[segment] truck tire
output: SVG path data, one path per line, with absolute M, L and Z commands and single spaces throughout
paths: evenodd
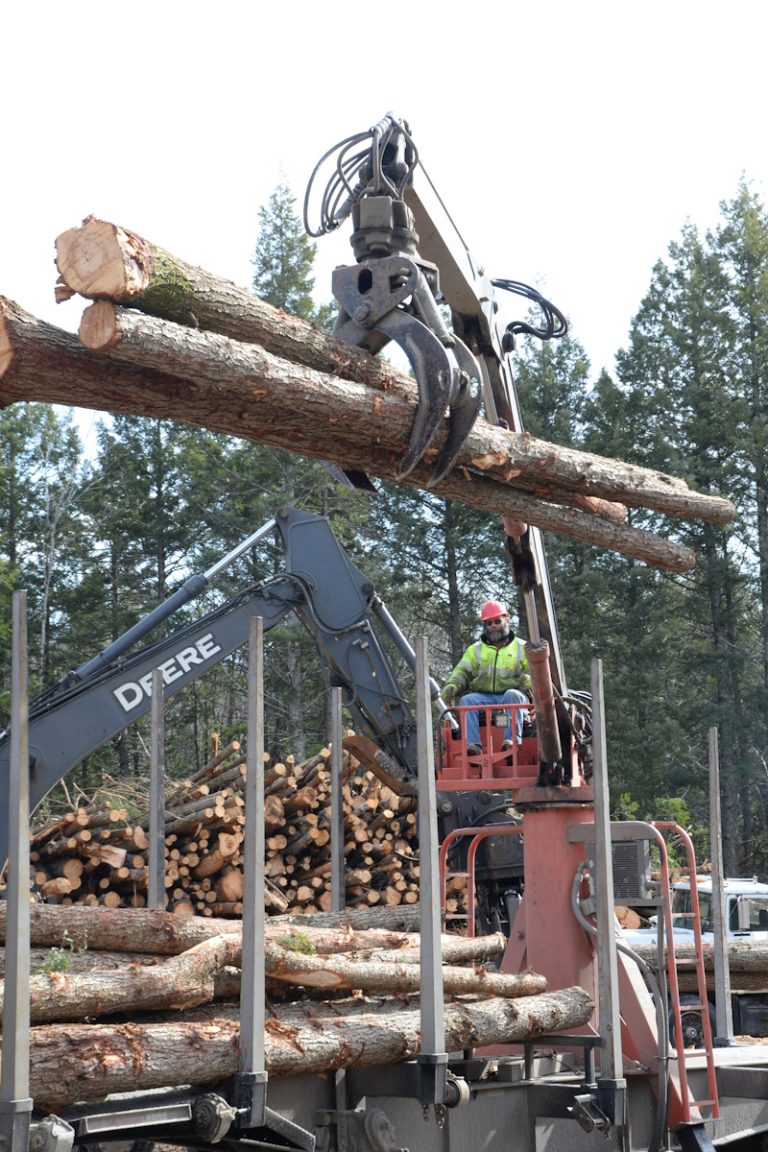
M 683 1041 L 684 1049 L 695 1049 L 704 1047 L 704 1031 L 701 1008 L 686 1007 L 700 1003 L 697 996 L 692 994 L 682 994 L 680 998 Z M 714 1037 L 716 1031 L 715 1010 L 712 1004 L 708 1002 L 707 1007 L 710 1024 L 711 1035 Z M 675 1049 L 674 1020 L 673 1014 L 670 1008 L 669 1018 L 670 1046 Z

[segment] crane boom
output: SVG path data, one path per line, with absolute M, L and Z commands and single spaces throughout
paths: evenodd
M 405 200 L 412 213 L 422 255 L 440 268 L 440 291 L 451 311 L 453 327 L 472 351 L 481 368 L 484 412 L 489 422 L 503 423 L 518 433 L 525 430 L 513 376 L 510 350 L 505 350 L 505 330 L 500 314 L 497 289 L 474 258 L 423 166 L 418 165 L 405 192 Z M 529 636 L 532 641 L 546 640 L 549 646 L 552 677 L 561 696 L 568 692 L 549 575 L 540 530 L 534 526 L 528 526 L 523 547 L 529 554 L 526 570 L 534 574 L 531 580 L 519 581 Z M 515 574 L 514 555 L 512 569 Z

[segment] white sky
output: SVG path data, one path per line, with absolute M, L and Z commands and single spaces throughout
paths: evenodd
M 0 292 L 47 321 L 75 330 L 83 303 L 54 304 L 54 238 L 90 213 L 130 228 L 185 260 L 248 286 L 259 210 L 283 177 L 301 202 L 311 170 L 324 152 L 346 136 L 369 128 L 390 109 L 408 120 L 426 168 L 474 255 L 490 274 L 534 283 L 568 315 L 597 372 L 627 339 L 629 324 L 649 284 L 652 267 L 689 218 L 704 230 L 717 222 L 719 201 L 733 198 L 742 172 L 764 196 L 768 165 L 765 129 L 768 9 L 763 0 L 644 0 L 554 0 L 542 5 L 501 0 L 466 5 L 415 0 L 407 4 L 278 2 L 136 0 L 126 6 L 90 0 L 5 0 L 2 18 L 0 229 Z M 330 300 L 330 269 L 353 260 L 348 231 L 318 241 L 318 295 Z

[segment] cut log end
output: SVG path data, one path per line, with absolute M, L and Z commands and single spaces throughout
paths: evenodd
M 116 347 L 120 341 L 120 334 L 115 307 L 111 302 L 104 300 L 99 300 L 87 307 L 82 314 L 79 329 L 79 338 L 86 347 L 93 351 L 106 351 Z
M 62 233 L 56 240 L 56 264 L 66 289 L 92 299 L 106 296 L 125 300 L 145 289 L 151 272 L 152 260 L 148 245 L 136 235 L 111 223 L 88 216 L 81 226 Z M 56 298 L 62 298 L 60 288 Z

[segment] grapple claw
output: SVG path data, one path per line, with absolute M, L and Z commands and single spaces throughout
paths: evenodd
M 459 365 L 459 381 L 456 391 L 449 404 L 449 418 L 448 433 L 426 487 L 431 488 L 438 484 L 452 468 L 473 426 L 481 407 L 481 390 L 479 384 L 479 371 L 475 359 L 463 343 L 456 338 L 454 352 Z
M 369 260 L 333 272 L 333 291 L 342 308 L 335 329 L 335 335 L 376 353 L 391 340 L 403 350 L 414 372 L 419 398 L 407 448 L 396 474 L 398 480 L 405 478 L 420 463 L 447 415 L 449 420 L 448 434 L 427 487 L 434 486 L 451 469 L 480 409 L 479 369 L 470 351 L 443 326 L 422 270 L 410 259 L 397 256 Z M 433 326 L 427 326 L 416 313 L 427 311 Z M 442 329 L 439 337 L 433 329 L 436 324 Z M 413 312 L 402 306 L 408 300 Z

